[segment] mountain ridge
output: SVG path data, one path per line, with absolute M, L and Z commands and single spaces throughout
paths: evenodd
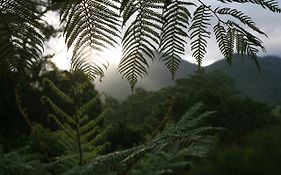
M 254 62 L 250 58 L 241 56 L 235 55 L 230 67 L 224 59 L 223 59 L 203 68 L 206 71 L 211 71 L 218 70 L 233 78 L 236 83 L 237 88 L 244 94 L 259 100 L 274 103 L 281 103 L 281 58 L 277 56 L 270 56 L 258 57 L 258 60 L 261 67 L 260 73 Z M 142 88 L 149 91 L 155 91 L 174 84 L 175 82 L 170 73 L 164 64 L 164 63 L 160 61 L 149 62 L 148 76 L 138 80 L 136 88 Z M 100 82 L 95 82 L 97 90 L 101 91 L 121 101 L 128 97 L 131 93 L 130 87 L 128 83 L 117 71 L 117 66 L 111 66 L 105 74 L 105 78 Z M 186 77 L 197 70 L 197 65 L 188 62 L 183 59 L 175 76 L 175 80 Z

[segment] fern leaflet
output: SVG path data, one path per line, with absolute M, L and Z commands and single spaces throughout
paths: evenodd
M 189 29 L 191 32 L 190 36 L 191 40 L 194 40 L 191 43 L 191 50 L 193 50 L 194 51 L 192 55 L 194 56 L 197 61 L 199 67 L 200 67 L 205 54 L 206 54 L 207 41 L 206 38 L 210 38 L 210 34 L 212 34 L 207 29 L 210 25 L 209 21 L 212 16 L 209 10 L 205 5 L 202 5 L 198 7 L 194 13 L 194 16 L 192 20 L 192 24 L 190 28 Z
M 103 71 L 102 66 L 97 63 L 98 53 L 103 51 L 105 48 L 114 47 L 118 42 L 120 21 L 117 14 L 118 4 L 116 1 L 102 0 L 103 1 L 93 0 L 82 0 L 78 1 L 72 0 L 68 0 L 62 12 L 61 17 L 61 21 L 66 23 L 64 34 L 66 39 L 66 43 L 69 49 L 73 44 L 73 55 L 71 63 L 71 70 L 81 70 L 85 72 L 90 78 L 90 79 L 94 79 L 98 76 L 103 77 Z
M 189 11 L 186 6 L 195 5 L 192 3 L 175 0 L 168 4 L 167 4 L 163 10 L 163 20 L 162 31 L 160 41 L 160 47 L 159 52 L 165 64 L 171 73 L 173 78 L 174 78 L 176 71 L 179 67 L 180 61 L 181 61 L 181 57 L 185 52 L 185 47 L 186 41 L 184 40 L 188 35 L 186 31 L 188 26 L 191 15 Z
M 133 7 L 125 6 L 123 13 L 124 22 L 126 22 L 130 16 L 135 15 L 137 16 L 126 31 L 123 38 L 122 42 L 123 52 L 121 61 L 119 65 L 119 71 L 129 82 L 132 88 L 135 86 L 138 77 L 142 77 L 147 74 L 147 69 L 148 65 L 147 58 L 154 59 L 154 51 L 156 51 L 159 44 L 159 32 L 156 32 L 161 30 L 161 15 L 154 9 L 162 7 L 156 1 L 150 0 L 130 0 L 126 3 L 131 5 Z

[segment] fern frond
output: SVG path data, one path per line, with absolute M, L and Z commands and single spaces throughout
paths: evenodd
M 236 29 L 228 28 L 226 38 L 227 38 L 226 43 L 227 41 L 228 54 L 226 58 L 227 62 L 231 65 L 232 61 L 232 57 L 234 53 L 234 38 L 235 40 L 234 36 L 235 30 Z
M 120 21 L 118 20 L 119 16 L 117 13 L 118 5 L 117 1 L 101 0 L 79 0 L 81 1 L 68 0 L 65 7 L 62 11 L 61 17 L 61 21 L 66 22 L 66 26 L 64 31 L 64 35 L 66 39 L 66 43 L 69 49 L 73 45 L 73 55 L 71 65 L 72 70 L 81 70 L 85 72 L 90 78 L 94 79 L 98 76 L 103 76 L 103 69 L 101 65 L 95 64 L 92 52 L 99 52 L 104 50 L 104 48 L 113 47 L 118 43 Z
M 265 52 L 265 49 L 263 45 L 261 40 L 247 31 L 238 24 L 232 21 L 229 21 L 226 23 L 235 29 L 235 33 L 234 34 L 236 38 L 236 44 L 237 48 L 236 48 L 238 53 L 241 53 L 251 57 L 254 61 L 259 70 L 260 70 L 260 66 L 257 59 L 257 53 L 259 52 L 259 48 L 260 49 Z
M 214 29 L 214 31 L 219 48 L 224 57 L 228 60 L 231 60 L 232 58 L 232 48 L 229 48 L 229 46 L 227 38 L 227 34 L 225 28 L 221 25 L 220 21 L 218 24 L 217 22 L 217 26 L 216 24 L 213 29 Z
M 218 8 L 214 11 L 217 13 L 223 15 L 230 15 L 239 20 L 244 24 L 246 25 L 255 31 L 266 36 L 267 36 L 264 32 L 259 29 L 249 16 L 246 15 L 242 12 L 236 9 L 228 8 Z
M 81 123 L 85 123 L 86 121 L 87 125 L 81 126 L 80 130 L 81 130 L 82 133 L 86 132 L 85 133 L 92 129 L 96 126 L 103 122 L 105 116 L 108 115 L 109 112 L 111 112 L 110 109 L 105 109 L 107 110 L 102 111 L 102 113 L 93 120 L 87 122 L 87 120 L 83 120 L 82 121 L 83 117 L 81 117 Z M 87 118 L 89 121 L 88 117 Z
M 183 146 L 188 150 L 189 148 L 194 150 L 196 146 L 196 148 L 207 148 L 203 146 L 210 145 L 212 138 L 209 132 L 218 129 L 214 127 L 204 127 L 201 122 L 202 120 L 212 114 L 211 112 L 201 113 L 201 115 L 199 111 L 203 105 L 199 103 L 193 106 L 182 118 L 179 122 L 168 127 L 157 137 L 144 145 L 138 146 L 127 150 L 114 152 L 103 156 L 99 156 L 93 160 L 91 164 L 86 164 L 83 168 L 82 174 L 88 174 L 102 170 L 113 170 L 116 172 L 121 172 L 126 171 L 127 166 L 131 165 L 138 160 L 148 153 L 153 153 L 164 150 L 169 146 L 173 145 L 173 146 L 177 143 L 182 146 Z
M 281 13 L 281 9 L 278 4 L 278 1 L 274 0 L 217 0 L 224 3 L 230 2 L 229 3 L 235 2 L 238 3 L 250 3 L 254 4 L 259 5 L 264 8 L 266 8 L 272 11 L 273 12 Z
M 70 123 L 75 124 L 75 121 L 70 117 L 72 116 L 70 116 L 57 106 L 51 99 L 46 96 L 44 96 L 41 98 L 41 102 L 42 100 L 43 104 L 47 104 L 58 116 L 68 121 L 68 122 L 72 122 Z
M 147 69 L 148 65 L 147 58 L 149 58 L 153 60 L 155 56 L 154 52 L 156 51 L 159 44 L 159 32 L 156 32 L 161 30 L 161 15 L 154 9 L 160 8 L 159 2 L 151 0 L 129 0 L 124 8 L 123 13 L 124 22 L 126 22 L 128 17 L 132 15 L 136 15 L 136 17 L 130 25 L 126 31 L 122 40 L 122 45 L 123 49 L 122 58 L 118 69 L 121 74 L 129 81 L 131 87 L 133 88 L 137 81 L 138 77 L 144 77 L 147 73 Z M 127 7 L 132 4 L 136 7 Z
M 191 44 L 191 50 L 193 50 L 194 51 L 192 55 L 197 61 L 199 67 L 200 67 L 203 59 L 207 51 L 206 52 L 207 42 L 206 38 L 210 38 L 210 34 L 211 34 L 208 30 L 208 26 L 210 25 L 209 21 L 212 16 L 210 10 L 204 5 L 200 5 L 196 10 L 194 13 L 194 16 L 192 20 L 192 24 L 189 30 L 191 31 L 190 37 L 192 41 Z
M 93 98 L 87 102 L 77 109 L 77 113 L 80 115 L 83 115 L 92 107 L 100 100 L 100 95 L 97 95 L 97 96 Z
M 75 134 L 73 130 L 70 126 L 70 125 L 65 122 L 63 123 L 64 122 L 60 122 L 63 120 L 59 120 L 58 117 L 52 114 L 49 114 L 49 118 L 50 118 L 55 121 L 55 122 L 58 126 L 60 129 L 64 130 L 66 135 L 70 138 L 75 140 L 75 137 L 73 137 Z M 72 122 L 73 119 L 70 119 L 72 120 L 68 122 Z
M 98 116 L 89 117 L 90 113 L 89 109 L 93 107 L 100 100 L 98 95 L 94 97 L 84 104 L 80 104 L 80 100 L 74 101 L 84 93 L 87 86 L 88 81 L 79 83 L 73 83 L 73 85 L 69 91 L 69 95 L 59 90 L 49 79 L 43 80 L 60 98 L 72 108 L 75 109 L 70 113 L 68 113 L 59 108 L 49 97 L 45 96 L 42 97 L 42 101 L 46 104 L 48 104 L 52 110 L 56 115 L 48 115 L 58 126 L 61 137 L 61 143 L 64 148 L 66 153 L 65 156 L 60 157 L 58 161 L 62 161 L 63 165 L 68 168 L 78 164 L 81 165 L 87 162 L 90 158 L 93 159 L 96 155 L 102 151 L 107 147 L 109 143 L 105 139 L 111 130 L 111 126 L 104 127 L 104 116 L 111 110 L 106 110 Z
M 92 81 L 96 80 L 98 78 L 102 79 L 104 76 L 104 70 L 108 70 L 107 69 L 109 65 L 104 63 L 100 64 L 99 63 L 96 59 L 92 57 L 92 52 L 91 48 L 85 48 L 78 53 L 74 53 L 71 60 L 71 65 L 70 72 L 80 71 L 86 74 L 89 80 Z
M 133 148 L 121 151 L 118 151 L 104 155 L 98 157 L 91 161 L 91 163 L 84 165 L 81 172 L 79 173 L 84 174 L 88 174 L 94 172 L 113 170 L 125 168 L 124 165 L 121 165 L 120 162 L 136 152 L 146 147 L 144 146 L 136 146 L 138 147 L 133 147 Z
M 72 104 L 73 104 L 73 99 L 67 95 L 62 91 L 58 88 L 57 87 L 50 79 L 46 78 L 43 79 L 43 84 L 48 87 L 51 88 L 52 92 L 54 92 L 59 98 L 60 96 L 60 99 L 67 103 Z
M 84 81 L 86 82 L 78 83 L 73 83 L 73 86 L 71 86 L 70 91 L 71 94 L 79 96 L 80 95 L 84 93 L 85 89 L 91 85 L 88 81 Z
M 188 26 L 191 15 L 187 7 L 188 6 L 192 5 L 194 6 L 195 4 L 188 2 L 174 0 L 164 6 L 162 17 L 163 17 L 162 32 L 160 38 L 160 47 L 158 52 L 161 54 L 161 58 L 165 64 L 172 74 L 172 78 L 174 78 L 176 71 L 179 67 L 181 61 L 181 57 L 185 52 L 185 46 L 186 42 L 185 39 L 188 35 L 186 31 Z
M 33 66 L 34 63 L 41 59 L 43 47 L 44 39 L 40 32 L 42 30 L 42 26 L 40 22 L 40 12 L 36 9 L 38 9 L 38 5 L 30 0 L 1 0 L 0 3 L 0 66 L 1 72 L 17 72 L 22 71 Z

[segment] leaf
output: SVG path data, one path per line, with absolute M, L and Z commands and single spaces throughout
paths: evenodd
M 115 1 L 103 0 L 102 1 L 98 0 L 82 0 L 80 1 L 68 0 L 61 14 L 61 21 L 66 22 L 66 26 L 64 30 L 65 41 L 69 49 L 73 45 L 73 55 L 71 61 L 71 70 L 74 71 L 79 70 L 84 72 L 92 81 L 98 77 L 96 76 L 103 77 L 104 75 L 104 71 L 103 67 L 104 63 L 100 64 L 97 61 L 96 55 L 93 53 L 98 53 L 104 51 L 105 48 L 115 47 L 118 44 L 120 20 L 119 19 L 119 15 L 117 14 L 118 4 L 120 4 Z
M 203 58 L 207 52 L 206 50 L 207 44 L 207 38 L 210 38 L 210 34 L 211 34 L 208 30 L 208 26 L 210 26 L 210 22 L 209 24 L 210 19 L 212 16 L 209 9 L 204 5 L 202 5 L 198 7 L 194 13 L 194 16 L 192 20 L 192 24 L 189 30 L 190 31 L 191 31 L 190 37 L 192 41 L 191 44 L 191 50 L 194 51 L 192 55 L 197 60 L 198 66 L 199 67 L 201 66 Z
M 36 9 L 40 8 L 38 4 L 35 3 L 30 0 L 1 0 L 0 3 L 0 69 L 0 73 L 17 72 L 21 72 L 32 67 L 36 63 L 42 58 L 42 55 L 44 39 L 40 32 L 42 29 L 42 25 L 40 22 L 40 12 Z
M 187 43 L 185 40 L 188 35 L 186 31 L 188 26 L 191 15 L 187 7 L 196 4 L 175 0 L 164 6 L 163 12 L 163 21 L 161 34 L 160 39 L 160 47 L 158 52 L 161 54 L 161 58 L 165 64 L 172 74 L 173 79 L 181 61 L 181 57 L 185 52 L 185 44 Z
M 155 9 L 162 7 L 158 2 L 150 1 L 145 1 L 139 0 L 135 2 L 133 1 L 126 1 L 128 5 L 123 8 L 123 18 L 125 23 L 131 15 L 135 14 L 137 16 L 130 25 L 126 31 L 122 40 L 122 45 L 123 49 L 122 58 L 118 68 L 119 72 L 123 74 L 123 78 L 126 78 L 129 82 L 132 90 L 137 82 L 138 77 L 142 77 L 147 75 L 147 69 L 148 65 L 147 58 L 149 58 L 153 60 L 155 56 L 154 53 L 156 51 L 159 44 L 159 39 L 160 37 L 157 31 L 161 31 L 161 16 Z M 130 8 L 128 4 L 135 4 L 134 9 Z

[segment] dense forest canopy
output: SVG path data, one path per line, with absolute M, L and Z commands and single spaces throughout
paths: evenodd
M 53 175 L 87 175 L 91 174 L 112 175 L 170 174 L 174 175 L 193 174 L 280 174 L 280 145 L 281 109 L 279 104 L 270 104 L 247 97 L 236 89 L 235 81 L 220 71 L 206 71 L 199 69 L 207 51 L 208 39 L 211 35 L 215 36 L 220 51 L 230 66 L 235 54 L 246 56 L 254 61 L 259 69 L 257 53 L 266 50 L 258 36 L 266 35 L 248 15 L 238 9 L 229 8 L 228 4 L 253 5 L 275 13 L 281 13 L 278 1 L 272 0 L 216 0 L 222 4 L 218 7 L 211 6 L 209 1 L 157 0 L 0 0 L 0 118 L 0 175 L 28 175 L 32 174 Z M 198 71 L 175 82 L 174 86 L 169 86 L 153 92 L 142 89 L 135 89 L 134 93 L 121 102 L 96 90 L 93 80 L 103 76 L 108 63 L 95 62 L 95 54 L 101 54 L 105 48 L 112 48 L 119 44 L 122 46 L 122 58 L 118 67 L 119 73 L 128 81 L 133 89 L 139 78 L 146 75 L 149 62 L 159 56 L 174 77 L 179 66 L 187 44 L 191 47 L 192 53 L 198 64 Z M 67 47 L 73 50 L 70 71 L 61 71 L 50 60 L 53 55 L 42 56 L 44 51 L 44 42 L 58 32 L 63 32 Z M 59 11 L 62 31 L 52 28 L 42 17 L 49 11 Z

